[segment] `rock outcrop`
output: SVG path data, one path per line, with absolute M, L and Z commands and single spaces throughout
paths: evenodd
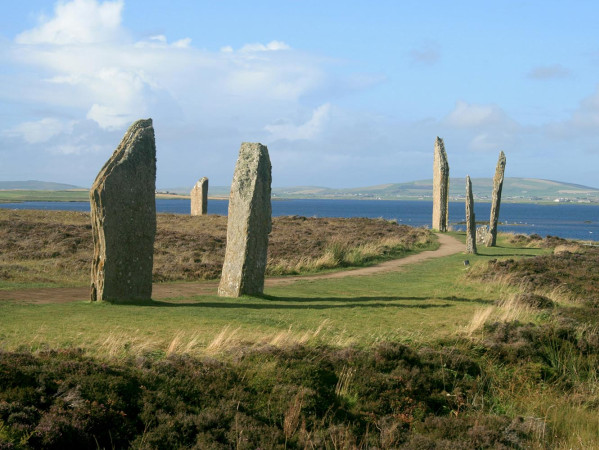
M 474 209 L 474 202 L 473 197 L 471 180 L 468 175 L 466 178 L 466 199 L 465 203 L 466 221 L 466 253 L 473 254 L 477 254 L 476 239 L 476 223 Z
M 154 240 L 156 231 L 155 185 L 156 173 L 156 152 L 154 131 L 151 119 L 136 121 L 127 131 L 121 142 L 111 157 L 100 170 L 90 190 L 91 217 L 94 248 L 91 275 L 91 301 L 125 302 L 134 300 L 143 301 L 151 299 Z
M 449 166 L 446 152 L 445 151 L 443 140 L 437 137 L 435 144 L 433 174 L 433 208 L 432 229 L 446 233 L 448 225 L 448 210 L 449 188 Z
M 492 200 L 488 235 L 486 238 L 486 246 L 491 247 L 496 245 L 497 229 L 500 208 L 502 188 L 503 184 L 506 161 L 505 153 L 501 151 L 499 156 L 493 181 L 493 185 Z
M 267 256 L 268 236 L 271 230 L 271 165 L 267 147 L 257 143 L 242 143 L 233 178 L 229 200 L 226 250 L 221 279 L 218 290 L 218 296 L 237 297 L 244 295 L 261 295 L 263 291 Z
M 208 184 L 209 182 L 207 177 L 203 177 L 195 184 L 190 193 L 191 201 L 191 216 L 205 215 L 207 214 L 208 194 Z

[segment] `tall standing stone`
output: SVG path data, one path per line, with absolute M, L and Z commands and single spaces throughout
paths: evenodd
M 496 245 L 497 229 L 500 208 L 502 189 L 504 178 L 504 174 L 506 162 L 505 152 L 501 151 L 499 156 L 493 181 L 492 201 L 489 226 L 489 231 L 486 240 L 486 246 L 491 247 Z
M 191 216 L 205 215 L 207 214 L 208 194 L 208 177 L 203 177 L 195 184 L 190 193 L 191 201 Z
M 449 179 L 449 166 L 446 152 L 445 151 L 443 140 L 437 137 L 435 144 L 433 174 L 433 211 L 432 228 L 438 231 L 447 232 L 448 222 Z
M 468 175 L 466 178 L 466 199 L 465 203 L 466 219 L 466 253 L 475 254 L 477 253 L 476 240 L 476 223 L 474 209 L 474 202 L 473 197 L 471 180 Z
M 242 143 L 233 178 L 229 200 L 226 250 L 221 279 L 218 291 L 219 296 L 236 297 L 243 295 L 258 295 L 263 293 L 265 271 L 267 258 L 268 236 L 271 230 L 271 165 L 267 147 L 257 143 Z
M 150 300 L 152 292 L 153 251 L 156 228 L 155 189 L 156 167 L 156 152 L 154 131 L 151 119 L 134 122 L 111 157 L 102 168 L 96 178 L 90 191 L 91 218 L 94 247 L 91 275 L 91 301 L 123 302 L 133 300 Z

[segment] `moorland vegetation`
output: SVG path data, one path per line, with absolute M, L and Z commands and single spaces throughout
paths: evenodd
M 422 228 L 415 228 L 382 219 L 372 220 L 361 218 L 312 218 L 286 216 L 274 218 L 269 244 L 267 275 L 291 275 L 345 267 L 356 267 L 404 256 L 411 252 L 435 247 L 432 232 Z M 71 286 L 88 284 L 93 246 L 89 213 L 57 211 L 11 210 L 0 209 L 0 287 L 13 284 Z M 214 215 L 192 217 L 172 214 L 158 214 L 157 218 L 153 278 L 154 282 L 204 280 L 216 279 L 220 276 L 225 252 L 227 217 Z
M 426 261 L 395 272 L 363 277 L 301 281 L 268 288 L 263 298 L 220 299 L 212 296 L 170 299 L 146 306 L 94 304 L 85 301 L 62 304 L 0 301 L 0 447 L 5 448 L 62 448 L 75 444 L 81 448 L 462 448 L 599 448 L 599 250 L 557 238 L 500 235 L 497 247 L 479 249 L 479 255 L 468 255 L 470 266 L 464 267 L 462 254 Z M 61 286 L 82 284 L 75 260 L 87 252 L 85 215 L 63 213 L 37 218 L 26 214 L 3 225 L 1 242 L 11 238 L 10 257 L 1 264 L 21 266 L 36 277 L 5 279 L 5 273 L 19 275 L 19 269 L 2 269 L 2 289 L 20 289 L 45 284 Z M 315 219 L 284 218 L 286 230 L 278 244 L 273 226 L 273 255 L 306 255 L 315 248 L 312 260 L 320 258 L 338 242 L 322 236 L 320 228 L 334 228 Z M 158 249 L 174 248 L 172 256 L 184 251 L 175 242 L 217 242 L 213 236 L 191 226 L 190 218 L 159 215 Z M 382 220 L 358 222 L 356 234 L 391 239 L 383 230 L 366 226 L 399 228 Z M 47 274 L 63 273 L 62 277 L 42 279 L 44 271 L 30 268 L 45 260 L 67 265 Z M 429 247 L 431 236 L 417 229 L 409 240 Z M 369 243 L 355 240 L 340 249 L 363 248 Z M 198 249 L 200 262 L 217 246 Z M 380 246 L 375 259 L 389 257 L 385 246 Z M 29 235 L 39 235 L 32 243 L 26 244 Z M 286 235 L 301 244 L 287 244 Z M 337 234 L 352 235 L 345 227 Z

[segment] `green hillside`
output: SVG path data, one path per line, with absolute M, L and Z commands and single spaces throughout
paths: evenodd
M 0 181 L 0 190 L 29 190 L 52 191 L 57 191 L 75 189 L 82 189 L 79 187 L 74 185 L 51 182 L 38 181 L 34 180 L 29 180 L 27 181 Z
M 301 187 L 273 188 L 273 196 L 284 198 L 317 198 L 362 199 L 419 199 L 424 200 L 432 198 L 432 180 L 421 180 L 405 183 L 396 183 L 357 188 L 335 189 L 320 187 Z M 558 198 L 562 201 L 599 202 L 599 189 L 570 183 L 566 183 L 548 180 L 525 178 L 505 178 L 503 192 L 503 199 L 510 201 L 554 201 Z M 492 178 L 476 178 L 472 180 L 474 197 L 479 200 L 490 200 L 492 191 Z M 450 197 L 454 200 L 463 199 L 465 194 L 465 180 L 460 178 L 450 178 Z
M 428 200 L 432 198 L 432 180 L 419 180 L 405 183 L 390 183 L 372 186 L 353 188 L 332 188 L 313 186 L 276 187 L 271 190 L 274 199 L 339 199 Z M 521 202 L 553 202 L 557 200 L 561 202 L 599 203 L 599 189 L 586 186 L 549 180 L 511 177 L 505 179 L 502 197 L 504 201 Z M 0 182 L 0 202 L 25 201 L 87 201 L 88 196 L 87 190 L 66 184 L 34 181 L 22 181 L 20 182 Z M 479 201 L 490 201 L 492 190 L 492 178 L 474 178 L 472 182 L 475 199 Z M 465 180 L 461 178 L 450 178 L 450 200 L 463 200 L 465 195 Z M 209 195 L 214 198 L 228 198 L 230 188 L 226 186 L 210 186 Z M 158 194 L 175 194 L 188 196 L 190 188 L 180 187 L 157 190 Z

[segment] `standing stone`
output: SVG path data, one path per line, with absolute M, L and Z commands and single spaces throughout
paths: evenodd
M 192 189 L 190 193 L 191 201 L 191 216 L 205 215 L 207 214 L 208 192 L 208 177 L 203 177 L 198 181 Z
M 446 152 L 445 151 L 443 140 L 437 137 L 435 144 L 433 174 L 433 211 L 432 228 L 438 231 L 447 232 L 448 222 L 449 179 L 449 166 Z
M 465 204 L 466 218 L 466 224 L 467 228 L 466 233 L 466 253 L 475 254 L 477 253 L 476 240 L 476 223 L 474 209 L 474 202 L 473 197 L 471 180 L 468 175 L 466 178 L 466 200 Z
M 489 230 L 486 240 L 486 246 L 491 247 L 496 245 L 497 229 L 500 208 L 502 188 L 504 179 L 504 174 L 506 162 L 505 152 L 501 151 L 499 157 L 493 181 L 493 187 L 491 211 L 490 215 Z
M 150 300 L 152 292 L 153 251 L 156 227 L 155 190 L 156 166 L 156 152 L 154 132 L 151 119 L 136 121 L 128 130 L 116 150 L 100 171 L 90 190 L 91 218 L 94 247 L 91 275 L 91 301 L 121 302 L 133 300 Z
M 226 250 L 221 279 L 218 291 L 218 296 L 237 297 L 244 295 L 258 295 L 263 293 L 265 271 L 267 258 L 268 236 L 271 230 L 271 165 L 267 147 L 257 143 L 242 143 L 233 178 L 229 200 Z

